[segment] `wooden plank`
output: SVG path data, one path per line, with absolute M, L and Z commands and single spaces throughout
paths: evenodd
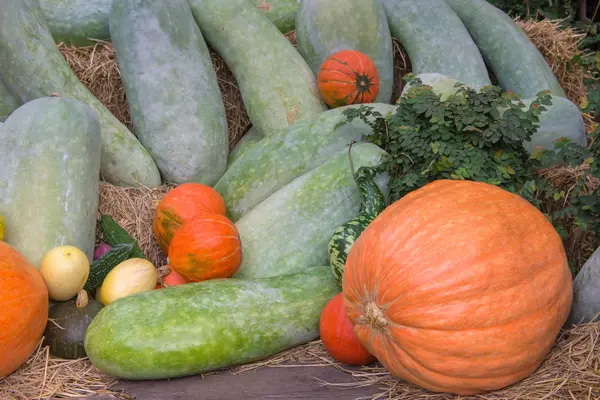
M 223 373 L 205 376 L 195 376 L 170 380 L 154 381 L 121 381 L 110 389 L 115 390 L 121 390 L 138 400 L 225 400 L 242 399 L 247 400 L 280 399 L 308 399 L 312 400 L 331 399 L 339 400 L 370 399 L 376 394 L 384 392 L 385 388 L 378 386 L 344 388 L 339 386 L 324 386 L 319 380 L 331 383 L 349 383 L 354 381 L 350 375 L 333 367 L 268 367 L 246 372 L 235 375 L 228 373 Z M 87 397 L 91 400 L 114 400 L 114 398 L 103 396 Z

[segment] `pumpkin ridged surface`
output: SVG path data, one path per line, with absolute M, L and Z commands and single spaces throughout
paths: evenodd
M 44 331 L 48 316 L 48 292 L 42 277 L 35 267 L 20 253 L 13 247 L 4 242 L 0 241 L 0 328 L 0 369 L 0 378 L 7 376 L 16 370 L 22 365 L 33 352 Z
M 439 180 L 408 194 L 381 213 L 362 234 L 351 249 L 345 269 L 343 287 L 348 314 L 360 339 L 392 374 L 431 390 L 465 394 L 473 394 L 505 387 L 531 374 L 549 352 L 568 314 L 572 300 L 572 280 L 561 239 L 544 215 L 528 202 L 495 186 L 479 182 Z

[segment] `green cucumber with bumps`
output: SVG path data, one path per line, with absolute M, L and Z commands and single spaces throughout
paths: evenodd
M 86 331 L 84 342 L 86 353 L 93 365 L 105 374 L 129 380 L 166 379 L 199 374 L 267 358 L 290 348 L 307 343 L 319 337 L 319 321 L 322 310 L 330 299 L 341 291 L 328 266 L 304 267 L 294 274 L 254 280 L 216 279 L 139 293 L 118 300 L 104 307 L 96 316 Z
M 445 75 L 463 82 L 475 89 L 479 89 L 491 83 L 483 58 L 476 45 L 458 16 L 444 0 L 380 0 L 386 13 L 391 34 L 399 40 L 407 52 L 411 62 L 413 74 L 434 73 Z
M 37 0 L 4 0 L 0 12 L 0 70 L 5 83 L 16 97 L 24 103 L 41 97 L 51 96 L 55 93 L 61 96 L 74 98 L 88 105 L 96 112 L 101 129 L 101 173 L 104 179 L 113 185 L 157 187 L 161 184 L 160 173 L 152 157 L 133 134 L 80 82 L 56 46 L 44 18 Z
M 73 245 L 84 252 L 91 262 L 93 258 L 99 197 L 100 143 L 100 127 L 94 111 L 84 104 L 72 98 L 44 97 L 25 103 L 11 114 L 0 130 L 0 159 L 2 163 L 0 170 L 0 213 L 6 218 L 6 241 L 19 251 L 38 268 L 43 256 L 53 248 L 63 245 Z
M 15 111 L 21 104 L 21 103 L 5 84 L 1 77 L 0 80 L 0 122 L 5 121 L 11 113 Z
M 214 188 L 224 199 L 227 206 L 227 216 L 235 222 L 271 195 L 296 178 L 321 165 L 339 151 L 345 149 L 353 141 L 360 141 L 365 136 L 371 133 L 371 127 L 358 118 L 349 124 L 337 125 L 347 120 L 343 114 L 344 110 L 360 108 L 360 105 L 350 105 L 327 111 L 308 121 L 300 121 L 255 143 L 248 146 L 229 167 Z M 397 106 L 382 103 L 372 103 L 368 105 L 383 115 L 391 113 Z
M 123 243 L 130 243 L 134 246 L 130 257 L 139 258 L 147 258 L 137 243 L 137 241 L 131 237 L 127 231 L 123 228 L 109 215 L 103 214 L 101 217 L 101 227 L 105 241 L 112 246 L 116 246 Z
M 293 180 L 255 207 L 235 224 L 241 238 L 243 257 L 242 262 L 234 277 L 245 279 L 253 279 L 296 272 L 305 265 L 329 265 L 328 244 L 335 230 L 341 225 L 358 214 L 361 202 L 360 193 L 354 181 L 349 161 L 348 148 L 344 149 L 331 155 L 325 163 Z M 352 162 L 356 167 L 377 165 L 385 153 L 379 146 L 368 142 L 353 144 L 351 151 Z M 383 192 L 387 192 L 388 177 L 382 174 L 377 181 Z
M 88 278 L 84 286 L 84 289 L 89 291 L 93 294 L 97 287 L 101 286 L 108 273 L 119 264 L 129 258 L 135 245 L 131 243 L 122 243 L 113 247 L 101 257 L 91 263 Z
M 549 90 L 555 95 L 562 97 L 566 97 L 564 92 L 552 70 L 539 51 L 527 36 L 506 13 L 484 0 L 446 0 L 461 20 L 478 47 L 486 62 L 497 78 L 500 86 L 505 90 L 511 90 L 516 94 L 524 98 L 535 97 L 538 92 Z M 470 82 L 457 78 L 468 84 Z
M 375 64 L 379 78 L 380 84 L 375 102 L 390 103 L 394 84 L 394 76 L 392 38 L 384 10 L 378 0 L 303 0 L 300 4 L 296 18 L 296 28 L 297 48 L 316 76 L 325 60 L 334 53 L 341 50 L 355 50 L 366 54 Z
M 264 135 L 268 135 L 270 131 L 284 128 L 297 121 L 309 119 L 326 110 L 319 94 L 316 78 L 302 57 L 290 42 L 265 15 L 247 0 L 189 0 L 196 21 L 207 43 L 222 57 L 237 81 L 246 111 L 252 124 Z
M 227 122 L 223 100 L 208 48 L 190 10 L 187 0 L 156 1 L 152 0 L 114 0 L 110 16 L 110 30 L 116 56 L 138 138 L 155 160 L 164 181 L 176 184 L 194 182 L 213 186 L 225 171 L 229 152 Z

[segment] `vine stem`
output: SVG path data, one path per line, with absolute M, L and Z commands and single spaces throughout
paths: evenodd
M 352 158 L 351 153 L 352 146 L 356 143 L 357 143 L 356 141 L 352 140 L 349 146 L 348 153 L 349 161 L 351 169 L 352 175 L 353 177 L 355 174 L 355 172 Z

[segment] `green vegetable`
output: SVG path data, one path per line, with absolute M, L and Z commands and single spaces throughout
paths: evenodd
M 260 11 L 284 34 L 294 30 L 295 28 L 296 12 L 297 14 L 299 0 L 251 0 Z
M 225 174 L 214 187 L 224 199 L 227 206 L 227 216 L 235 222 L 274 193 L 296 178 L 312 170 L 331 158 L 334 154 L 346 148 L 353 141 L 359 141 L 370 133 L 371 127 L 358 119 L 353 125 L 336 126 L 345 120 L 342 113 L 348 109 L 357 109 L 361 105 L 351 105 L 330 110 L 322 113 L 310 121 L 300 121 L 259 141 L 254 145 L 249 145 L 229 167 Z M 391 113 L 396 107 L 392 105 L 379 103 L 370 103 L 374 108 L 384 114 Z
M 599 247 L 585 263 L 579 272 L 575 277 L 573 284 L 573 302 L 568 321 L 567 326 L 591 322 L 598 322 L 600 310 L 600 298 L 597 293 L 600 293 L 600 249 Z
M 21 103 L 14 95 L 6 85 L 0 77 L 0 122 L 5 121 L 11 113 L 19 107 Z
M 108 252 L 98 259 L 92 262 L 90 266 L 90 270 L 87 281 L 84 288 L 92 293 L 100 286 L 110 271 L 122 262 L 129 259 L 134 248 L 134 243 L 120 243 L 111 248 Z
M 59 245 L 72 245 L 83 251 L 89 260 L 93 260 L 96 220 L 99 197 L 100 141 L 100 129 L 96 115 L 88 106 L 74 99 L 57 97 L 44 97 L 26 103 L 13 112 L 0 130 L 0 159 L 2 163 L 0 170 L 0 212 L 6 219 L 6 242 L 14 246 L 38 268 L 44 254 Z
M 350 49 L 362 52 L 371 58 L 376 66 L 380 81 L 380 86 L 376 101 L 382 103 L 390 103 L 394 84 L 392 39 L 384 10 L 378 0 L 305 0 L 300 3 L 296 19 L 296 36 L 298 45 L 297 49 L 317 76 L 321 66 L 328 57 L 339 50 Z
M 318 338 L 320 314 L 324 306 L 339 290 L 328 266 L 304 267 L 299 273 L 249 281 L 234 279 L 216 279 L 134 294 L 107 305 L 96 317 L 86 332 L 85 349 L 93 365 L 106 374 L 127 379 L 164 379 L 192 375 L 267 358 L 282 351 Z
M 261 140 L 265 136 L 253 127 L 251 127 L 242 137 L 236 144 L 229 154 L 228 158 L 227 167 L 231 166 L 236 160 L 250 148 L 251 148 L 253 144 Z
M 354 174 L 354 179 L 362 197 L 362 201 L 361 208 L 357 216 L 339 227 L 333 234 L 328 246 L 328 250 L 332 271 L 337 281 L 341 287 L 345 264 L 350 250 L 353 244 L 364 230 L 386 207 L 386 201 L 384 196 L 380 189 L 374 180 L 375 176 L 375 170 L 371 168 L 360 167 Z
M 328 244 L 335 230 L 341 225 L 359 213 L 361 197 L 351 172 L 347 147 L 336 153 L 331 154 L 328 161 L 292 181 L 267 198 L 236 222 L 242 245 L 243 259 L 235 277 L 245 279 L 252 279 L 296 272 L 305 265 L 325 265 L 329 263 Z M 384 153 L 379 147 L 371 143 L 359 143 L 352 146 L 352 159 L 355 166 L 374 166 L 380 161 Z M 387 178 L 383 174 L 378 182 L 384 191 L 387 187 Z
M 64 42 L 68 44 L 79 46 L 83 46 L 95 44 L 95 42 L 89 39 L 110 40 L 109 25 L 109 12 L 113 0 L 39 0 L 40 6 L 51 33 L 56 43 Z
M 510 90 L 524 98 L 535 97 L 538 92 L 549 89 L 555 96 L 566 97 L 564 92 L 554 74 L 542 55 L 526 35 L 506 13 L 484 0 L 446 0 L 463 22 L 478 47 L 486 62 L 497 78 L 500 85 L 504 90 Z M 464 79 L 458 78 L 468 84 Z
M 195 181 L 212 187 L 225 171 L 229 147 L 226 115 L 221 93 L 207 46 L 196 24 L 186 0 L 157 1 L 153 0 L 114 0 L 110 17 L 110 32 L 136 131 L 137 137 L 153 157 L 165 181 L 178 184 Z
M 462 22 L 444 0 L 380 0 L 385 10 L 392 36 L 396 37 L 402 44 L 409 56 L 414 74 L 429 73 L 437 73 L 457 79 L 476 89 L 491 84 L 483 58 Z
M 68 359 L 76 359 L 86 357 L 84 345 L 84 336 L 87 329 L 94 318 L 103 307 L 102 303 L 88 297 L 88 295 L 85 291 L 81 291 L 76 298 L 71 299 L 67 301 L 55 303 L 53 307 L 49 309 L 48 320 L 44 333 L 44 346 L 49 346 L 49 351 L 53 356 Z
M 55 93 L 61 96 L 74 98 L 90 106 L 96 113 L 101 129 L 101 174 L 105 180 L 115 185 L 128 186 L 138 186 L 142 184 L 148 187 L 155 187 L 161 184 L 160 174 L 153 159 L 131 132 L 108 111 L 105 107 L 78 79 L 57 48 L 42 14 L 37 0 L 4 0 L 0 9 L 0 70 L 7 87 L 24 103 L 40 97 L 50 96 Z
M 284 128 L 297 121 L 310 119 L 326 109 L 320 98 L 315 77 L 306 63 L 294 47 L 267 17 L 247 0 L 189 0 L 194 16 L 201 31 L 208 44 L 221 55 L 235 77 L 240 89 L 244 104 L 251 122 L 262 134 L 268 135 L 270 131 Z
M 142 251 L 136 241 L 129 235 L 127 231 L 120 226 L 110 215 L 103 214 L 101 217 L 101 228 L 103 232 L 104 238 L 111 246 L 117 246 L 124 243 L 130 243 L 134 246 L 130 256 L 133 258 L 142 258 L 147 259 L 146 255 Z

